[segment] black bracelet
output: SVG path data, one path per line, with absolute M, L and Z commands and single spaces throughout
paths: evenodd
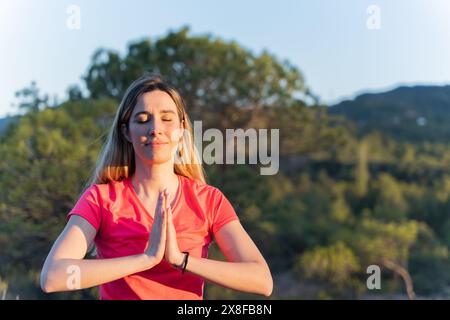
M 182 266 L 182 274 L 184 274 L 186 269 L 187 263 L 188 265 L 189 252 L 183 252 L 185 255 Z

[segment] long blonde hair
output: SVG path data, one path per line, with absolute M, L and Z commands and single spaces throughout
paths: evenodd
M 183 135 L 181 141 L 181 154 L 177 152 L 179 155 L 179 160 L 174 165 L 174 172 L 179 175 L 205 182 L 205 173 L 199 158 L 199 156 L 193 140 L 193 129 L 186 110 L 185 104 L 181 96 L 176 89 L 162 79 L 161 75 L 149 74 L 144 74 L 129 86 L 124 95 L 114 119 L 107 140 L 102 149 L 93 174 L 87 185 L 99 183 L 108 183 L 112 181 L 120 181 L 132 176 L 135 171 L 135 159 L 134 150 L 132 144 L 128 142 L 122 132 L 121 128 L 122 124 L 128 124 L 130 117 L 139 97 L 144 93 L 156 90 L 160 90 L 170 95 L 176 105 L 180 121 L 186 134 Z

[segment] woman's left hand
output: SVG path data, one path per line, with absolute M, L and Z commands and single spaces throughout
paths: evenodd
M 183 262 L 184 254 L 180 251 L 177 240 L 176 231 L 173 222 L 172 210 L 171 210 L 169 198 L 169 194 L 166 189 L 164 193 L 164 198 L 163 205 L 165 210 L 167 214 L 167 231 L 166 236 L 165 257 L 166 261 L 175 266 L 180 267 Z

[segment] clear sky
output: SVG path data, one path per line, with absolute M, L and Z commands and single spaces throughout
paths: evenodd
M 333 103 L 362 92 L 388 90 L 400 84 L 450 84 L 450 0 L 280 0 L 276 1 L 238 0 L 219 1 L 196 0 L 189 1 L 91 0 L 0 0 L 0 117 L 17 112 L 10 104 L 16 101 L 14 93 L 35 80 L 42 91 L 52 95 L 56 94 L 62 100 L 69 85 L 82 83 L 80 78 L 86 71 L 93 53 L 99 47 L 114 49 L 124 54 L 128 42 L 146 37 L 158 38 L 165 35 L 169 29 L 176 30 L 186 25 L 190 26 L 193 34 L 199 35 L 208 33 L 226 40 L 235 40 L 257 54 L 263 49 L 267 49 L 281 59 L 287 59 L 302 71 L 309 87 L 326 103 Z M 80 30 L 72 30 L 67 27 L 68 16 L 67 9 L 71 4 L 80 7 Z M 373 12 L 366 12 L 370 5 L 376 5 L 380 10 L 380 29 L 368 29 L 367 20 L 375 17 Z

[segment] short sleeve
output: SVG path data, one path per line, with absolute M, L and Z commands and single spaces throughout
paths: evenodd
M 226 224 L 234 220 L 239 220 L 239 219 L 233 207 L 229 201 L 223 193 L 219 189 L 215 188 L 214 193 L 213 201 L 214 205 L 212 219 L 211 217 L 212 223 L 211 228 L 214 235 Z
M 98 189 L 94 184 L 86 190 L 84 192 L 77 202 L 74 207 L 67 216 L 67 222 L 72 215 L 78 215 L 86 219 L 98 232 L 101 222 L 101 201 L 99 195 Z

